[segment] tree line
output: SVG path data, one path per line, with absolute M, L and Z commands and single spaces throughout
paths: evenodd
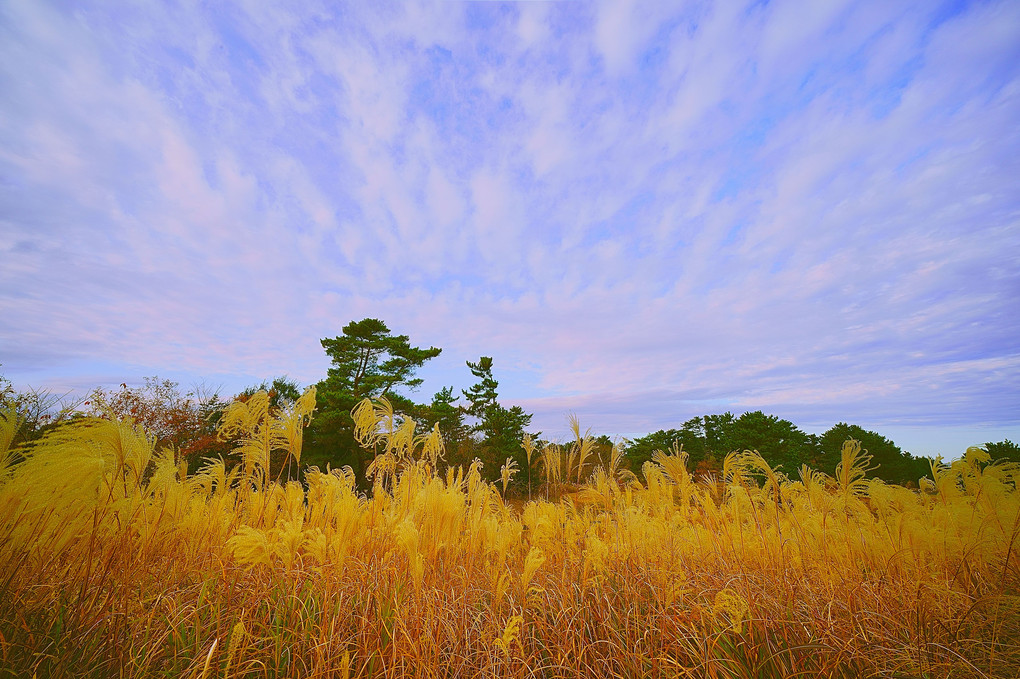
M 536 466 L 550 467 L 550 460 L 576 460 L 573 479 L 582 480 L 585 461 L 607 463 L 640 476 L 642 467 L 657 450 L 684 449 L 694 474 L 719 474 L 727 452 L 756 449 L 770 465 L 794 477 L 802 465 L 833 473 L 844 441 L 856 438 L 871 455 L 875 467 L 869 474 L 890 483 L 911 485 L 931 473 L 931 459 L 911 455 L 877 432 L 841 421 L 819 436 L 805 433 L 790 421 L 760 411 L 706 415 L 689 419 L 676 428 L 660 430 L 638 438 L 613 441 L 607 436 L 582 435 L 576 419 L 571 420 L 576 440 L 565 444 L 542 440 L 541 433 L 528 431 L 533 416 L 519 407 L 500 404 L 492 356 L 465 363 L 475 382 L 455 395 L 453 386 L 441 388 L 429 402 L 418 403 L 410 396 L 424 381 L 415 374 L 428 361 L 442 354 L 440 347 L 413 347 L 407 335 L 394 335 L 383 320 L 368 318 L 346 324 L 338 336 L 320 340 L 331 364 L 325 377 L 315 384 L 317 408 L 302 442 L 301 466 L 350 466 L 362 487 L 368 487 L 367 473 L 372 454 L 357 442 L 352 411 L 364 398 L 387 398 L 397 417 L 414 419 L 420 435 L 438 429 L 445 447 L 445 465 L 466 467 L 478 458 L 486 480 L 504 479 L 516 493 L 530 492 Z M 83 398 L 67 400 L 40 391 L 18 392 L 0 375 L 0 407 L 19 418 L 14 444 L 30 443 L 68 419 L 79 417 L 132 418 L 163 446 L 172 446 L 184 461 L 196 461 L 208 457 L 232 458 L 235 442 L 217 426 L 227 404 L 217 392 L 199 387 L 183 394 L 176 382 L 148 377 L 140 388 L 122 384 L 119 390 L 96 389 Z M 243 401 L 262 391 L 268 394 L 272 410 L 286 407 L 301 397 L 301 386 L 284 376 L 247 388 L 234 398 Z M 993 460 L 1020 462 L 1020 447 L 1008 440 L 983 446 Z M 273 472 L 297 476 L 298 469 L 284 469 L 282 456 Z

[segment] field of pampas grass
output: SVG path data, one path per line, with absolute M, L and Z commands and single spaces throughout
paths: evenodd
M 421 437 L 382 402 L 363 402 L 354 413 L 361 441 L 376 449 L 372 493 L 358 493 L 351 470 L 308 469 L 300 483 L 268 479 L 269 456 L 283 450 L 299 462 L 302 432 L 315 406 L 312 390 L 285 412 L 272 413 L 263 394 L 230 406 L 222 426 L 239 440 L 241 464 L 232 470 L 217 459 L 191 471 L 130 422 L 84 419 L 65 424 L 28 449 L 9 447 L 17 419 L 12 411 L 0 416 L 0 677 L 816 677 L 1015 677 L 1020 675 L 1020 468 L 990 464 L 978 448 L 950 466 L 936 466 L 917 491 L 864 478 L 870 458 L 854 440 L 844 445 L 841 465 L 828 473 L 802 468 L 795 479 L 775 471 L 753 450 L 728 455 L 720 478 L 692 478 L 683 450 L 661 451 L 644 469 L 644 485 L 607 463 L 576 456 L 579 492 L 515 506 L 505 503 L 500 487 L 483 482 L 477 466 L 439 472 L 443 447 L 437 431 Z

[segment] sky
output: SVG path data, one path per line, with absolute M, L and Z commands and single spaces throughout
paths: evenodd
M 1020 435 L 1020 2 L 593 2 L 267 3 L 263 2 L 75 3 L 10 0 L 0 6 L 0 372 L 17 387 L 77 393 L 154 376 L 233 392 L 281 374 L 308 385 L 324 377 L 330 363 L 319 343 L 355 319 L 378 317 L 416 346 L 441 346 L 443 354 L 422 369 L 418 401 L 451 384 L 458 392 L 474 381 L 464 362 L 491 355 L 502 401 L 535 413 L 531 427 L 550 439 L 566 435 L 569 412 L 596 433 L 634 437 L 704 414 L 764 410 L 817 434 L 841 420 L 877 431 L 915 454 L 957 456 L 968 446 Z

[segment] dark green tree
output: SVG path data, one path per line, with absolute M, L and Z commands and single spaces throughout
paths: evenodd
M 526 429 L 530 424 L 533 415 L 526 413 L 519 405 L 506 408 L 497 403 L 491 405 L 487 408 L 477 429 L 482 435 L 482 445 L 492 448 L 495 455 L 496 460 L 503 461 L 507 457 L 512 457 L 517 460 L 521 469 L 526 468 L 526 463 L 521 465 L 524 455 L 521 445 Z
M 445 388 L 434 394 L 432 402 L 420 409 L 418 418 L 424 432 L 432 429 L 434 425 L 438 425 L 448 452 L 457 449 L 464 440 L 468 438 L 469 432 L 464 423 L 464 412 L 455 403 L 460 399 L 453 395 L 453 386 Z
M 483 465 L 483 472 L 489 480 L 495 478 L 508 456 L 518 462 L 518 468 L 522 470 L 527 468 L 526 454 L 521 446 L 525 431 L 534 415 L 525 412 L 520 406 L 504 407 L 498 403 L 497 383 L 492 374 L 493 358 L 482 356 L 477 363 L 466 362 L 478 382 L 462 392 L 468 402 L 463 412 L 476 418 L 477 422 L 470 430 L 481 436 L 479 450 Z
M 1020 446 L 1012 442 L 1008 439 L 995 443 L 989 442 L 982 447 L 989 453 L 992 462 L 1003 461 L 1020 463 Z
M 301 389 L 299 384 L 285 376 L 275 377 L 271 382 L 265 381 L 258 385 L 248 387 L 239 394 L 237 398 L 248 398 L 260 391 L 266 391 L 270 398 L 270 408 L 271 412 L 296 401 L 301 395 Z
M 724 448 L 723 437 L 725 431 L 733 422 L 733 414 L 727 413 L 723 415 L 715 415 L 692 418 L 683 423 L 680 429 L 660 430 L 649 435 L 628 441 L 626 448 L 626 459 L 631 470 L 640 476 L 643 464 L 651 459 L 657 449 L 669 454 L 674 444 L 680 445 L 689 456 L 688 468 L 692 473 L 699 474 L 718 470 L 725 453 L 721 452 Z
M 706 452 L 722 458 L 730 452 L 737 449 L 730 440 L 731 432 L 736 418 L 730 411 L 719 415 L 708 415 L 688 420 L 684 427 L 704 438 Z
M 412 415 L 415 409 L 414 403 L 395 390 L 417 388 L 423 381 L 414 374 L 425 362 L 439 355 L 442 350 L 436 347 L 422 348 L 411 346 L 408 335 L 393 335 L 383 321 L 371 317 L 345 326 L 340 337 L 321 339 L 321 344 L 332 362 L 325 379 L 317 384 L 318 411 L 310 426 L 306 439 L 306 453 L 302 460 L 312 464 L 351 465 L 360 481 L 364 483 L 364 473 L 370 454 L 360 448 L 354 439 L 351 411 L 363 398 L 385 396 L 390 400 L 397 412 Z
M 900 484 L 917 483 L 920 478 L 930 474 L 930 461 L 926 458 L 915 458 L 904 451 L 892 441 L 876 432 L 867 430 L 857 425 L 840 422 L 833 426 L 819 437 L 821 456 L 817 466 L 822 471 L 830 475 L 835 474 L 835 469 L 841 458 L 842 444 L 849 439 L 860 441 L 862 448 L 872 456 L 871 464 L 874 468 L 868 473 L 869 477 L 882 479 L 888 483 Z
M 467 365 L 478 382 L 462 392 L 469 403 L 464 409 L 465 413 L 479 419 L 483 418 L 487 408 L 496 403 L 498 383 L 492 375 L 493 358 L 482 356 L 476 364 L 467 360 Z
M 682 438 L 681 431 L 674 429 L 667 429 L 654 432 L 638 438 L 628 440 L 625 445 L 625 459 L 629 469 L 643 480 L 642 468 L 645 463 L 651 460 L 657 450 L 668 452 L 676 442 L 680 442 Z M 688 446 L 684 445 L 685 451 Z
M 332 361 L 325 382 L 327 387 L 361 398 L 375 396 L 388 396 L 393 389 L 400 386 L 413 389 L 421 384 L 422 380 L 413 376 L 423 364 L 441 353 L 441 349 L 434 347 L 426 349 L 411 346 L 407 335 L 393 336 L 385 323 L 379 319 L 368 318 L 361 321 L 348 323 L 343 329 L 343 335 L 330 339 L 322 339 L 321 344 Z
M 723 448 L 727 453 L 731 451 L 757 450 L 772 467 L 779 468 L 789 475 L 795 477 L 801 464 L 815 465 L 818 457 L 818 451 L 816 439 L 798 428 L 790 421 L 758 411 L 744 413 L 723 428 L 722 437 Z

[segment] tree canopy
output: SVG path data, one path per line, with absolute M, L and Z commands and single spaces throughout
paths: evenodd
M 871 463 L 875 468 L 869 472 L 869 476 L 879 478 L 889 483 L 915 483 L 922 477 L 930 474 L 930 461 L 926 458 L 916 458 L 905 452 L 890 440 L 874 431 L 867 430 L 859 426 L 842 422 L 836 424 L 819 437 L 819 446 L 821 450 L 821 459 L 818 466 L 824 472 L 832 474 L 840 460 L 841 450 L 844 441 L 854 439 L 859 441 L 863 449 L 873 457 Z
M 309 429 L 307 459 L 313 463 L 322 464 L 329 462 L 336 466 L 348 464 L 354 469 L 359 479 L 363 481 L 367 455 L 354 440 L 351 410 L 364 398 L 386 396 L 398 412 L 409 415 L 415 406 L 399 389 L 413 390 L 423 382 L 415 377 L 416 371 L 427 361 L 439 355 L 442 349 L 434 347 L 424 348 L 411 346 L 408 335 L 394 335 L 383 321 L 371 317 L 345 325 L 340 336 L 322 339 L 321 344 L 331 361 L 326 378 L 317 384 L 318 412 Z
M 478 362 L 467 361 L 466 363 L 472 374 L 478 381 L 467 389 L 462 391 L 469 404 L 464 409 L 466 413 L 479 419 L 483 418 L 487 408 L 496 404 L 498 383 L 492 375 L 493 357 L 481 356 Z
M 456 403 L 459 399 L 453 395 L 453 386 L 446 387 L 435 393 L 430 404 L 421 408 L 420 417 L 423 429 L 431 429 L 434 425 L 438 425 L 447 450 L 454 448 L 461 444 L 469 435 L 468 429 L 464 424 L 464 412 Z
M 367 397 L 388 395 L 395 387 L 402 386 L 412 389 L 420 385 L 423 380 L 414 377 L 416 371 L 427 361 L 439 355 L 442 350 L 433 346 L 427 349 L 411 346 L 407 335 L 392 335 L 385 322 L 372 318 L 367 318 L 361 321 L 350 323 L 343 328 L 341 336 L 320 340 L 323 348 L 332 361 L 332 366 L 328 369 L 325 383 L 332 391 L 347 393 L 357 400 Z
M 721 415 L 708 415 L 689 419 L 678 429 L 660 430 L 627 442 L 626 458 L 631 469 L 638 474 L 644 462 L 649 461 L 656 450 L 668 451 L 674 443 L 681 444 L 690 457 L 691 470 L 718 471 L 726 454 L 733 451 L 757 450 L 770 465 L 795 478 L 801 465 L 805 464 L 831 475 L 839 461 L 842 444 L 849 439 L 858 439 L 877 465 L 868 475 L 892 483 L 915 483 L 930 472 L 930 459 L 912 456 L 881 435 L 858 426 L 842 423 L 836 424 L 819 437 L 805 433 L 790 421 L 758 411 L 751 411 L 737 417 L 728 412 Z M 999 444 L 989 444 L 994 450 L 1000 451 Z
M 724 438 L 727 450 L 756 450 L 774 467 L 779 467 L 789 475 L 795 475 L 801 464 L 817 465 L 817 449 L 814 437 L 804 432 L 791 422 L 773 415 L 767 415 L 760 410 L 743 413 L 730 424 Z
M 1020 463 L 1020 446 L 1007 439 L 1000 442 L 988 442 L 983 447 L 989 454 L 992 462 L 1002 461 Z
M 512 458 L 520 469 L 524 469 L 528 462 L 521 444 L 533 415 L 525 412 L 520 406 L 504 407 L 498 401 L 498 382 L 492 374 L 493 361 L 491 357 L 482 356 L 477 362 L 466 361 L 467 366 L 478 382 L 462 392 L 470 405 L 464 406 L 464 412 L 476 418 L 477 422 L 472 428 L 473 432 L 481 435 L 481 456 L 487 476 L 494 474 L 506 458 Z

